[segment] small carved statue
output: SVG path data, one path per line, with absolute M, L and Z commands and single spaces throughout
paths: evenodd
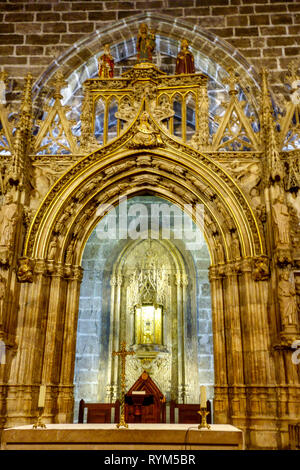
M 155 48 L 155 33 L 152 29 L 149 33 L 147 24 L 143 23 L 140 26 L 137 38 L 136 48 L 137 50 L 137 59 L 138 63 L 147 62 L 152 62 L 152 55 Z
M 236 232 L 235 231 L 232 235 L 231 245 L 231 249 L 233 261 L 240 258 L 240 244 L 238 236 Z
M 113 78 L 114 74 L 114 59 L 112 56 L 110 52 L 110 48 L 109 44 L 105 44 L 104 49 L 104 53 L 99 57 L 98 62 L 98 73 L 100 78 L 105 79 Z
M 156 106 L 152 114 L 159 122 L 170 117 L 174 116 L 175 113 L 167 96 L 162 96 L 160 100 L 159 106 Z M 165 122 L 161 124 L 166 127 L 167 127 Z
M 55 260 L 57 248 L 58 243 L 58 239 L 57 234 L 52 240 L 49 245 L 48 254 L 48 259 L 51 260 Z
M 72 264 L 72 260 L 74 247 L 75 239 L 72 239 L 66 251 L 66 259 L 65 263 L 69 265 Z
M 152 127 L 149 121 L 149 115 L 147 111 L 144 111 L 140 117 L 139 124 L 137 127 L 137 131 L 131 141 L 131 145 L 134 147 L 154 147 L 162 143 L 162 141 L 158 131 Z
M 263 222 L 267 221 L 266 220 L 266 211 L 265 207 L 262 203 L 262 202 L 259 189 L 257 187 L 253 187 L 250 192 L 251 202 L 253 207 L 256 211 L 258 218 Z
M 181 42 L 181 49 L 179 53 L 178 54 L 176 62 L 176 69 L 175 73 L 176 75 L 181 74 L 190 74 L 195 73 L 194 58 L 192 53 L 188 50 L 189 45 L 188 41 L 184 38 Z
M 4 205 L 0 208 L 0 224 L 1 228 L 0 241 L 0 246 L 6 246 L 10 248 L 13 244 L 14 238 L 14 234 L 15 226 L 17 222 L 18 214 L 18 208 L 17 204 L 13 200 L 13 196 L 8 193 L 5 197 Z
M 33 282 L 33 266 L 32 259 L 31 261 L 28 257 L 18 258 L 18 262 L 17 277 L 19 282 Z
M 284 202 L 284 198 L 283 194 L 280 194 L 276 202 L 273 206 L 273 217 L 276 227 L 276 240 L 277 244 L 284 245 L 289 245 L 289 213 L 286 205 Z
M 217 258 L 217 262 L 220 263 L 224 263 L 225 259 L 224 254 L 224 250 L 221 242 L 219 237 L 216 237 L 215 240 L 215 249 Z
M 280 279 L 278 285 L 278 295 L 281 315 L 283 324 L 286 325 L 295 324 L 296 300 L 296 293 L 295 289 L 289 279 L 289 272 L 285 269 L 280 275 Z
M 9 252 L 13 247 L 15 235 L 15 230 L 17 222 L 19 216 L 19 212 L 18 205 L 13 200 L 13 196 L 8 192 L 5 197 L 4 203 L 0 209 L 0 225 L 1 229 L 0 234 L 0 262 L 4 264 L 8 263 L 9 259 Z
M 133 121 L 134 118 L 137 113 L 134 106 L 133 106 L 128 98 L 122 100 L 119 107 L 117 112 L 115 113 L 115 117 L 121 120 L 126 122 L 123 129 L 125 130 L 128 126 L 131 121 Z

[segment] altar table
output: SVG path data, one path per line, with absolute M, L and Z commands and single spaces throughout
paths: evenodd
M 3 429 L 1 443 L 1 450 L 201 450 L 228 450 L 239 450 L 244 449 L 243 432 L 239 429 L 230 425 L 213 424 L 209 430 L 205 429 L 198 430 L 197 425 L 189 424 L 129 424 L 127 428 L 116 428 L 116 424 L 93 424 L 47 424 L 47 429 L 32 429 L 32 425 Z

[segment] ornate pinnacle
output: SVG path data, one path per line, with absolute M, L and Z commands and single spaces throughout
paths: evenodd
M 268 86 L 268 71 L 264 66 L 261 70 L 262 84 L 262 89 L 264 93 L 269 95 Z
M 27 159 L 31 143 L 30 137 L 32 129 L 32 83 L 33 77 L 29 72 L 26 77 L 20 112 L 20 118 L 17 127 L 14 142 L 14 149 L 10 166 L 9 177 L 9 183 L 17 185 L 22 183 L 27 176 L 27 169 L 28 163 Z
M 64 78 L 63 74 L 61 71 L 57 71 L 52 82 L 52 83 L 55 89 L 54 96 L 55 99 L 58 100 L 62 99 L 62 97 L 61 90 L 67 87 L 68 85 L 65 79 Z
M 261 70 L 262 86 L 262 96 L 263 104 L 262 102 L 263 107 L 268 106 L 269 109 L 271 103 L 270 98 L 270 94 L 268 84 L 268 71 L 266 68 L 262 68 Z
M 33 78 L 31 74 L 29 72 L 26 77 L 25 82 L 24 93 L 21 106 L 21 111 L 22 111 L 29 114 L 31 113 L 32 101 L 32 82 Z
M 239 92 L 236 90 L 236 86 L 239 80 L 239 79 L 233 67 L 229 67 L 227 71 L 229 75 L 229 76 L 224 78 L 223 81 L 224 84 L 228 84 L 229 86 L 229 94 L 231 95 L 235 95 Z
M 267 127 L 269 123 L 269 117 L 267 116 L 271 116 L 273 111 L 272 106 L 270 94 L 268 86 L 268 72 L 266 68 L 262 68 L 261 71 L 262 86 L 261 89 L 262 89 L 261 94 L 261 115 L 262 127 L 266 130 Z

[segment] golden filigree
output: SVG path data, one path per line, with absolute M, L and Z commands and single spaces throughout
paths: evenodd
M 286 103 L 286 111 L 284 116 L 280 120 L 280 131 L 278 139 L 279 148 L 283 150 L 294 150 L 300 147 L 300 77 L 298 73 L 299 65 L 293 60 L 288 67 L 289 72 L 288 73 L 286 79 L 289 85 L 290 101 Z
M 72 127 L 76 122 L 66 117 L 66 113 L 71 110 L 68 106 L 63 107 L 61 103 L 62 95 L 60 91 L 68 85 L 64 78 L 62 72 L 56 72 L 53 82 L 54 88 L 54 97 L 55 101 L 53 106 L 49 108 L 48 114 L 45 120 L 41 122 L 41 126 L 34 142 L 34 149 L 35 153 L 50 154 L 62 154 L 66 153 L 79 154 L 79 149 L 75 137 L 72 132 Z
M 238 100 L 238 91 L 236 87 L 238 83 L 238 78 L 232 69 L 229 69 L 228 76 L 223 81 L 229 85 L 229 91 L 230 99 L 229 103 L 223 103 L 223 105 L 226 109 L 224 115 L 218 119 L 219 123 L 219 127 L 212 140 L 212 149 L 219 151 L 256 151 L 260 149 L 260 144 L 258 136 L 254 131 L 252 127 L 252 119 L 249 119 L 246 115 L 244 109 L 246 102 Z
M 12 156 L 8 171 L 8 181 L 12 184 L 16 185 L 21 184 L 28 179 L 28 175 L 30 163 L 28 156 L 31 150 L 32 142 L 32 83 L 33 79 L 32 75 L 28 73 L 25 80 L 25 84 L 22 99 L 15 135 L 13 143 Z

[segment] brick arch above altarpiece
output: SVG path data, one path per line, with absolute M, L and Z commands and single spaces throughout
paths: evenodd
M 66 262 L 66 252 L 72 243 L 74 247 L 71 265 L 80 265 L 83 250 L 88 237 L 101 218 L 96 215 L 97 207 L 102 203 L 116 205 L 123 196 L 131 197 L 145 192 L 165 198 L 177 205 L 203 203 L 205 207 L 207 216 L 204 221 L 204 233 L 211 255 L 213 265 L 234 259 L 230 245 L 230 236 L 235 232 L 238 236 L 241 258 L 262 256 L 264 252 L 262 232 L 246 196 L 236 182 L 217 162 L 168 134 L 154 120 L 149 113 L 149 122 L 160 142 L 153 146 L 136 148 L 132 144 L 132 139 L 138 130 L 139 119 L 143 110 L 142 105 L 140 111 L 131 125 L 121 136 L 81 159 L 65 172 L 51 188 L 41 203 L 28 231 L 24 245 L 23 256 L 33 259 L 46 259 L 49 255 L 49 245 L 57 243 L 55 261 Z M 223 254 L 217 255 L 217 243 Z

